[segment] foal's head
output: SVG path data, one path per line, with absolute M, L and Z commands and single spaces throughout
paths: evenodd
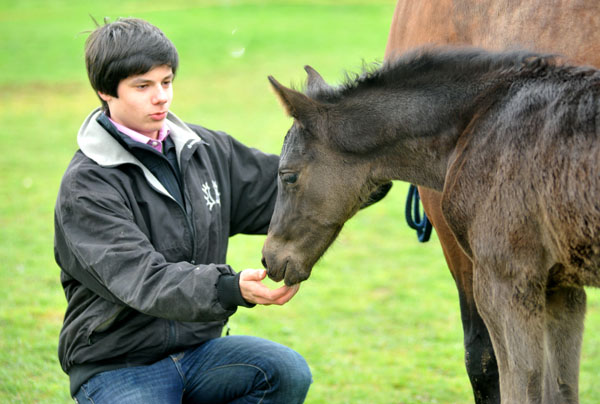
M 284 279 L 289 285 L 301 282 L 309 277 L 312 267 L 336 237 L 345 222 L 359 210 L 383 198 L 391 188 L 391 182 L 377 178 L 372 169 L 370 158 L 379 144 L 372 137 L 357 138 L 351 134 L 372 132 L 378 112 L 366 103 L 348 103 L 330 102 L 339 95 L 337 91 L 327 85 L 316 71 L 307 66 L 307 95 L 285 87 L 270 76 L 271 84 L 288 114 L 295 119 L 285 138 L 280 158 L 278 193 L 275 209 L 263 251 L 263 263 L 267 268 L 270 277 L 277 281 Z

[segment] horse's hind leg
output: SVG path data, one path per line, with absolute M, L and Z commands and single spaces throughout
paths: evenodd
M 545 388 L 546 396 L 560 396 L 559 403 L 573 404 L 578 403 L 578 380 L 580 357 L 586 305 L 586 294 L 582 288 L 572 288 L 565 287 L 554 289 L 548 292 L 546 300 L 546 346 L 548 353 L 547 375 L 545 379 Z
M 464 334 L 465 358 L 466 369 L 471 382 L 476 404 L 500 404 L 500 395 L 497 363 L 488 331 L 482 319 L 477 310 L 473 294 L 473 276 L 471 260 L 464 253 L 458 244 L 441 213 L 441 194 L 429 189 L 420 188 L 419 192 L 427 215 L 435 228 L 439 239 L 448 265 L 456 283 L 459 296 L 462 322 Z

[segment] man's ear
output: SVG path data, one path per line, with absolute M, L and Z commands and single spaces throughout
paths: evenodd
M 97 93 L 101 100 L 108 103 L 114 97 L 107 94 L 103 93 L 99 91 Z
M 286 111 L 288 115 L 296 119 L 301 122 L 308 120 L 316 113 L 319 107 L 320 103 L 308 97 L 304 94 L 295 90 L 286 87 L 282 85 L 275 79 L 271 76 L 267 76 L 280 102 Z

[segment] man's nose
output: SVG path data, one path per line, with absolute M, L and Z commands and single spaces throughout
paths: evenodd
M 158 104 L 160 103 L 160 104 L 164 103 L 168 101 L 168 94 L 166 89 L 162 88 L 162 86 L 159 86 L 155 93 L 154 98 L 154 102 Z

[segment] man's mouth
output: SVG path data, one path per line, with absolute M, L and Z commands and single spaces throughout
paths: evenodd
M 156 121 L 160 121 L 165 119 L 167 115 L 167 114 L 166 110 L 165 112 L 161 112 L 152 114 L 150 114 L 151 119 Z

